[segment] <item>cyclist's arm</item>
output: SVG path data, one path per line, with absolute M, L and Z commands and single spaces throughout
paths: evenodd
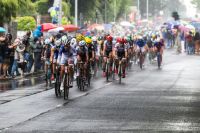
M 63 51 L 63 47 L 60 47 L 58 55 L 57 64 L 60 64 L 61 59 Z

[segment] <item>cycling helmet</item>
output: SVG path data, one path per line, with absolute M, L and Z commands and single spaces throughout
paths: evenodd
M 76 39 L 74 38 L 71 39 L 71 43 L 72 45 L 76 44 Z
M 113 37 L 109 35 L 109 36 L 106 37 L 107 42 L 108 41 L 112 41 L 113 39 Z
M 79 44 L 79 46 L 85 46 L 86 44 L 86 42 L 84 41 L 80 41 Z
M 58 48 L 61 44 L 61 40 L 59 39 L 55 41 L 55 44 Z
M 93 36 L 92 39 L 93 42 L 96 42 L 97 41 L 97 37 L 95 36 Z
M 77 42 L 78 41 L 80 41 L 84 40 L 84 36 L 82 34 L 78 34 L 76 37 Z
M 117 43 L 123 43 L 123 41 L 121 37 L 118 37 L 117 39 Z
M 104 37 L 100 36 L 98 38 L 99 42 L 101 40 L 103 40 L 103 38 Z
M 92 43 L 92 39 L 88 37 L 85 37 L 85 41 L 87 44 L 91 44 Z
M 122 43 L 127 43 L 127 40 L 124 36 L 122 39 Z
M 44 43 L 46 44 L 44 45 L 49 45 L 51 42 L 49 38 L 45 39 Z
M 65 35 L 61 37 L 61 40 L 62 44 L 66 44 L 68 40 L 67 36 Z

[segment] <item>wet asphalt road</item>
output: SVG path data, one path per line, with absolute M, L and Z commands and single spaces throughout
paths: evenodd
M 102 87 L 87 94 L 71 100 L 63 102 L 62 106 L 58 106 L 25 121 L 14 125 L 1 131 L 6 132 L 20 133 L 25 132 L 38 132 L 46 133 L 53 132 L 57 133 L 69 131 L 74 132 L 103 132 L 107 133 L 124 132 L 162 132 L 160 131 L 169 132 L 200 132 L 200 81 L 199 83 L 200 75 L 200 57 L 198 56 L 175 55 L 171 50 L 165 53 L 163 70 L 156 69 L 156 66 L 150 65 L 146 65 L 146 69 L 141 71 L 136 66 L 128 73 L 128 77 L 124 80 L 122 85 L 118 85 L 117 81 L 107 84 L 103 80 L 93 85 L 94 88 L 101 85 Z M 48 103 L 49 98 L 43 101 Z M 0 114 L 2 108 L 0 104 Z M 58 102 L 62 103 L 61 98 Z M 53 94 L 49 96 L 53 97 Z

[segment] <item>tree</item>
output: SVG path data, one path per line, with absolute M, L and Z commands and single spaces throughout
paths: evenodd
M 0 22 L 0 26 L 4 26 L 2 25 L 6 22 L 7 23 L 11 21 L 11 18 L 16 16 L 17 9 L 18 7 L 18 3 L 16 3 L 16 0 L 0 0 L 0 19 L 1 17 Z
M 192 4 L 195 5 L 198 10 L 200 10 L 200 1 L 198 0 L 192 0 Z
M 20 16 L 30 16 L 36 14 L 36 11 L 34 3 L 33 4 L 31 0 L 18 0 L 18 8 L 17 15 Z
M 3 23 L 8 23 L 10 22 L 12 17 L 16 17 L 18 15 L 22 16 L 29 13 L 33 13 L 34 11 L 34 6 L 30 0 L 0 0 L 0 26 L 3 26 Z
M 34 18 L 29 16 L 24 16 L 26 17 L 17 17 L 17 19 L 16 19 L 18 23 L 18 30 L 26 31 L 29 30 L 33 30 L 36 26 L 36 22 Z

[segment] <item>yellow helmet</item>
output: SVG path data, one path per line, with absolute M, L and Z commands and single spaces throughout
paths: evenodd
M 82 34 L 78 34 L 76 37 L 76 40 L 79 42 L 84 40 L 84 36 Z
M 85 41 L 87 44 L 91 44 L 92 43 L 92 39 L 88 37 L 85 37 Z

